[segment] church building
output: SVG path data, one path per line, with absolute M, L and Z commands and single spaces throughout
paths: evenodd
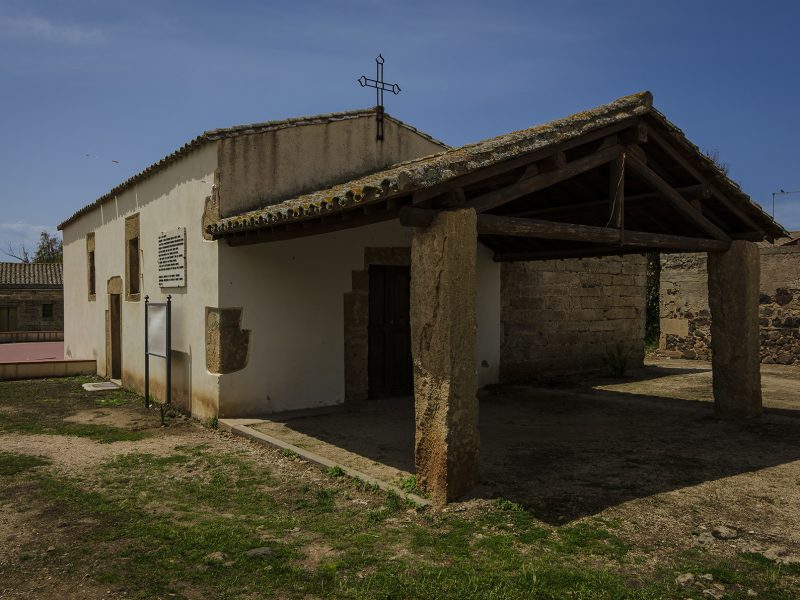
M 708 252 L 709 300 L 714 319 L 715 395 L 718 413 L 736 417 L 758 414 L 761 404 L 758 337 L 758 253 L 753 242 L 780 237 L 786 233 L 654 107 L 647 91 L 552 122 L 454 149 L 383 112 L 380 108 L 209 130 L 75 213 L 60 225 L 64 238 L 65 355 L 69 358 L 95 357 L 99 374 L 142 392 L 145 378 L 145 299 L 159 303 L 171 295 L 172 401 L 198 417 L 242 417 L 343 404 L 356 408 L 385 397 L 408 397 L 416 406 L 416 462 L 419 481 L 438 500 L 460 496 L 477 480 L 478 387 L 597 367 L 610 350 L 624 353 L 633 364 L 643 361 L 646 251 Z M 165 360 L 150 357 L 150 390 L 159 400 L 165 398 Z

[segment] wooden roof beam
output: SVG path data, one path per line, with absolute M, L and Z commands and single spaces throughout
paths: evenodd
M 618 245 L 611 245 L 588 248 L 530 251 L 509 251 L 495 252 L 494 259 L 497 262 L 514 262 L 544 260 L 553 260 L 573 258 L 584 258 L 623 255 L 636 254 L 642 254 L 646 252 L 646 249 L 630 247 L 622 247 Z
M 547 239 L 608 244 L 618 244 L 622 242 L 626 246 L 634 246 L 643 248 L 688 250 L 695 251 L 724 250 L 730 247 L 730 241 L 634 231 L 624 231 L 624 240 L 619 229 L 582 225 L 561 223 L 542 220 L 525 219 L 487 214 L 479 214 L 477 220 L 478 234 Z

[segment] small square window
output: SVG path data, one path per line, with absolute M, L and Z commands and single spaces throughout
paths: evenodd
M 42 319 L 53 319 L 53 303 L 42 304 Z

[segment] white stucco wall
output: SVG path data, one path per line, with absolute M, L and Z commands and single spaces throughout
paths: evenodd
M 222 216 L 228 216 L 291 197 L 328 187 L 381 169 L 396 163 L 439 152 L 445 149 L 442 145 L 387 117 L 384 123 L 385 128 L 383 142 L 376 139 L 376 120 L 374 114 L 370 113 L 354 118 L 348 118 L 222 139 L 219 146 L 220 182 L 220 211 Z
M 215 144 L 208 144 L 137 184 L 64 228 L 65 353 L 72 358 L 96 358 L 99 375 L 106 375 L 105 312 L 108 308 L 107 280 L 115 275 L 125 279 L 125 218 L 138 212 L 140 216 L 141 286 L 141 301 L 126 301 L 123 289 L 122 302 L 122 359 L 123 385 L 141 392 L 143 388 L 144 353 L 144 296 L 149 295 L 152 302 L 163 302 L 169 293 L 173 298 L 173 401 L 188 407 L 190 400 L 192 413 L 201 418 L 215 413 L 218 395 L 218 377 L 207 372 L 205 366 L 205 306 L 218 306 L 217 287 L 218 244 L 202 239 L 201 224 L 205 198 L 210 195 L 217 166 L 217 150 Z M 183 288 L 159 288 L 157 276 L 158 233 L 179 227 L 186 227 L 187 285 Z M 88 301 L 86 234 L 95 231 L 96 301 Z M 163 399 L 165 371 L 163 359 L 151 357 L 151 392 Z
M 338 404 L 344 402 L 344 295 L 352 289 L 352 272 L 364 269 L 364 247 L 410 247 L 412 229 L 402 228 L 396 220 L 334 233 L 279 242 L 237 247 L 220 246 L 220 306 L 243 308 L 242 328 L 251 330 L 250 351 L 247 366 L 240 371 L 222 376 L 220 390 L 222 415 L 250 415 Z M 478 262 L 478 329 L 476 359 L 479 385 L 497 382 L 500 347 L 500 272 L 489 251 L 479 245 Z M 481 367 L 483 360 L 490 366 Z

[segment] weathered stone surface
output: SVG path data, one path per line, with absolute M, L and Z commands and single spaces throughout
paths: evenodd
M 0 289 L 0 306 L 7 307 L 16 307 L 16 331 L 64 331 L 63 293 L 63 289 Z M 43 304 L 52 304 L 52 316 L 47 318 L 44 317 Z
M 642 256 L 633 256 L 503 263 L 501 273 L 502 330 L 500 380 L 504 382 L 523 381 L 578 371 L 589 371 L 603 368 L 606 356 L 619 345 L 628 356 L 630 367 L 641 366 L 644 356 L 645 293 L 646 259 Z
M 206 367 L 209 372 L 216 374 L 231 373 L 242 369 L 246 366 L 249 350 L 250 330 L 241 330 L 242 308 L 218 308 L 206 307 Z
M 712 534 L 716 539 L 726 540 L 735 539 L 739 537 L 739 532 L 734 528 L 723 525 L 719 525 L 712 529 Z
M 710 359 L 710 329 L 711 321 L 708 305 L 707 272 L 705 254 L 684 254 L 680 255 L 662 255 L 661 292 L 661 335 L 659 349 L 663 354 L 686 358 Z M 760 359 L 763 364 L 794 364 L 800 362 L 800 246 L 760 248 L 761 270 L 759 290 Z
M 212 241 L 213 237 L 208 231 L 208 227 L 219 220 L 220 216 L 220 200 L 219 196 L 220 184 L 220 170 L 216 169 L 214 173 L 214 181 L 211 194 L 205 198 L 204 209 L 201 219 L 201 230 L 203 238 L 208 241 Z
M 754 243 L 738 240 L 733 242 L 730 249 L 724 252 L 708 252 L 708 277 L 709 303 L 712 317 L 711 330 L 713 385 L 716 414 L 723 418 L 748 418 L 760 415 L 762 408 L 760 369 L 760 344 L 758 310 L 760 261 L 758 248 Z
M 476 383 L 474 356 L 476 329 L 476 273 L 477 246 L 476 213 L 471 209 L 440 213 L 429 227 L 415 230 L 412 245 L 411 298 L 411 328 L 416 420 L 415 458 L 418 481 L 436 503 L 443 503 L 461 496 L 477 483 L 479 472 L 478 402 L 475 395 Z

